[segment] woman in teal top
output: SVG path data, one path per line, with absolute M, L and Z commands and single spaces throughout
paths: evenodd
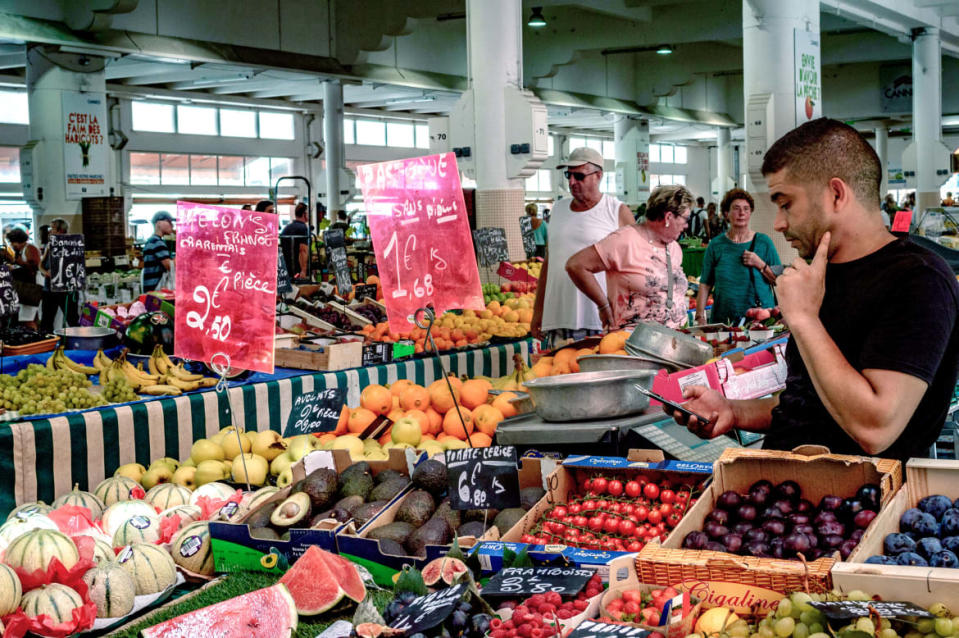
M 781 263 L 773 242 L 768 236 L 751 230 L 749 224 L 754 205 L 753 197 L 746 190 L 734 189 L 726 193 L 721 204 L 721 211 L 728 221 L 729 227 L 725 233 L 711 240 L 705 252 L 699 290 L 697 298 L 696 324 L 706 324 L 705 312 L 708 298 L 711 291 L 714 299 L 710 320 L 714 323 L 738 324 L 748 308 L 757 307 L 769 308 L 776 305 L 771 285 L 776 279 L 769 267 Z

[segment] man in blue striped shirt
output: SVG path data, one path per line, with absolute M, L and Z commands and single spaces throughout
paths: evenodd
M 159 211 L 152 217 L 155 232 L 147 241 L 143 249 L 144 264 L 142 278 L 143 292 L 153 291 L 157 288 L 164 274 L 170 271 L 172 267 L 172 261 L 170 252 L 162 237 L 173 233 L 173 220 L 172 214 L 166 211 Z

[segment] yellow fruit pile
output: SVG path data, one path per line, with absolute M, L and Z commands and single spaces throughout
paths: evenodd
M 593 348 L 584 348 L 580 349 L 566 348 L 556 351 L 553 355 L 540 358 L 532 367 L 532 373 L 538 378 L 580 372 L 578 359 L 583 356 L 595 354 L 607 354 L 626 355 L 625 343 L 630 333 L 623 331 L 618 331 L 607 334 L 603 337 L 599 345 Z

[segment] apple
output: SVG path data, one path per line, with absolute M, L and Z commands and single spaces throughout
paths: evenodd
M 172 482 L 192 490 L 196 488 L 195 476 L 197 471 L 196 467 L 186 466 L 181 466 L 173 473 Z
M 226 476 L 223 466 L 219 460 L 212 459 L 199 462 L 194 474 L 194 480 L 197 487 L 201 486 L 205 484 L 222 480 Z
M 143 475 L 146 471 L 146 468 L 142 465 L 138 463 L 129 463 L 122 465 L 115 471 L 114 476 L 124 476 L 133 480 L 139 483 Z
M 172 480 L 174 472 L 164 464 L 153 467 L 143 474 L 140 481 L 143 487 L 148 490 L 158 484 L 170 482 Z
M 250 453 L 245 453 L 236 457 L 233 461 L 231 470 L 231 474 L 234 482 L 241 483 L 249 482 L 251 485 L 262 486 L 266 481 L 269 469 L 269 465 L 267 461 L 264 457 Z
M 288 449 L 288 446 L 279 433 L 273 430 L 266 430 L 256 433 L 250 433 L 252 444 L 251 452 L 260 456 L 270 462 Z
M 283 488 L 291 484 L 293 479 L 292 474 L 292 468 L 287 468 L 281 472 L 277 478 L 276 483 L 277 487 Z
M 211 460 L 221 460 L 225 458 L 225 453 L 223 447 L 211 439 L 200 439 L 195 442 L 191 448 L 191 457 L 198 466 L 204 461 Z
M 278 476 L 286 469 L 290 468 L 294 461 L 294 459 L 290 456 L 289 449 L 275 458 L 270 465 L 270 471 L 273 476 Z

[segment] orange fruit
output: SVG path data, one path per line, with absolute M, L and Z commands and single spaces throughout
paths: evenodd
M 348 406 L 344 404 L 341 411 L 337 425 L 333 433 L 336 435 L 346 434 L 348 431 L 348 423 L 351 414 L 351 410 Z
M 361 394 L 361 406 L 377 414 L 385 415 L 393 409 L 393 395 L 388 389 L 381 385 L 373 384 L 364 388 Z
M 391 434 L 392 426 L 387 429 L 385 433 L 380 436 L 377 441 L 381 446 L 391 441 Z
M 395 422 L 404 416 L 405 416 L 405 412 L 399 408 L 395 408 L 389 412 L 386 416 L 391 421 Z
M 431 407 L 428 407 L 425 412 L 429 420 L 429 433 L 435 435 L 436 435 L 442 432 L 442 428 L 443 416 Z
M 470 411 L 462 407 L 458 411 L 454 409 L 449 410 L 445 415 L 443 422 L 443 431 L 448 435 L 463 440 L 467 439 L 464 430 L 464 424 L 466 432 L 472 433 L 474 429 L 474 424 Z M 462 421 L 459 417 L 462 416 Z
M 403 391 L 404 391 L 411 386 L 416 385 L 411 381 L 406 379 L 402 379 L 397 381 L 390 385 L 390 390 L 394 397 L 401 397 Z
M 484 403 L 473 410 L 472 415 L 475 426 L 477 430 L 490 437 L 494 435 L 498 423 L 504 418 L 500 410 L 495 407 Z
M 450 410 L 459 399 L 459 392 L 454 386 L 452 395 L 444 380 L 440 380 L 430 385 L 429 392 L 430 406 L 434 408 L 438 413 L 445 414 Z
M 379 284 L 380 280 L 378 276 L 374 275 L 369 275 L 366 280 L 366 285 Z
M 359 434 L 363 432 L 376 418 L 377 414 L 366 408 L 361 407 L 352 410 L 348 421 L 347 428 L 350 433 Z
M 617 331 L 605 335 L 601 340 L 599 346 L 599 354 L 612 354 L 619 350 L 624 349 L 625 343 L 629 335 L 629 334 L 624 331 Z
M 568 362 L 574 360 L 577 351 L 572 348 L 566 348 L 555 353 L 553 365 L 555 366 L 565 362 L 566 362 L 568 366 Z
M 492 384 L 484 379 L 471 379 L 462 384 L 460 391 L 460 400 L 461 404 L 472 410 L 478 406 L 486 403 Z
M 430 405 L 430 394 L 426 389 L 418 385 L 414 384 L 404 390 L 400 398 L 400 405 L 405 410 L 426 410 Z
M 491 437 L 481 432 L 474 432 L 470 434 L 469 440 L 474 448 L 489 447 L 492 443 Z
M 419 423 L 422 435 L 427 435 L 431 433 L 431 421 L 429 416 L 424 411 L 418 410 L 409 410 L 403 415 L 414 419 Z
M 491 406 L 495 408 L 502 414 L 504 418 L 509 418 L 516 415 L 518 413 L 516 409 L 509 401 L 517 397 L 516 393 L 510 392 L 504 392 L 497 396 Z
M 552 375 L 552 364 L 541 361 L 535 364 L 531 369 L 534 375 L 538 378 L 548 377 Z

